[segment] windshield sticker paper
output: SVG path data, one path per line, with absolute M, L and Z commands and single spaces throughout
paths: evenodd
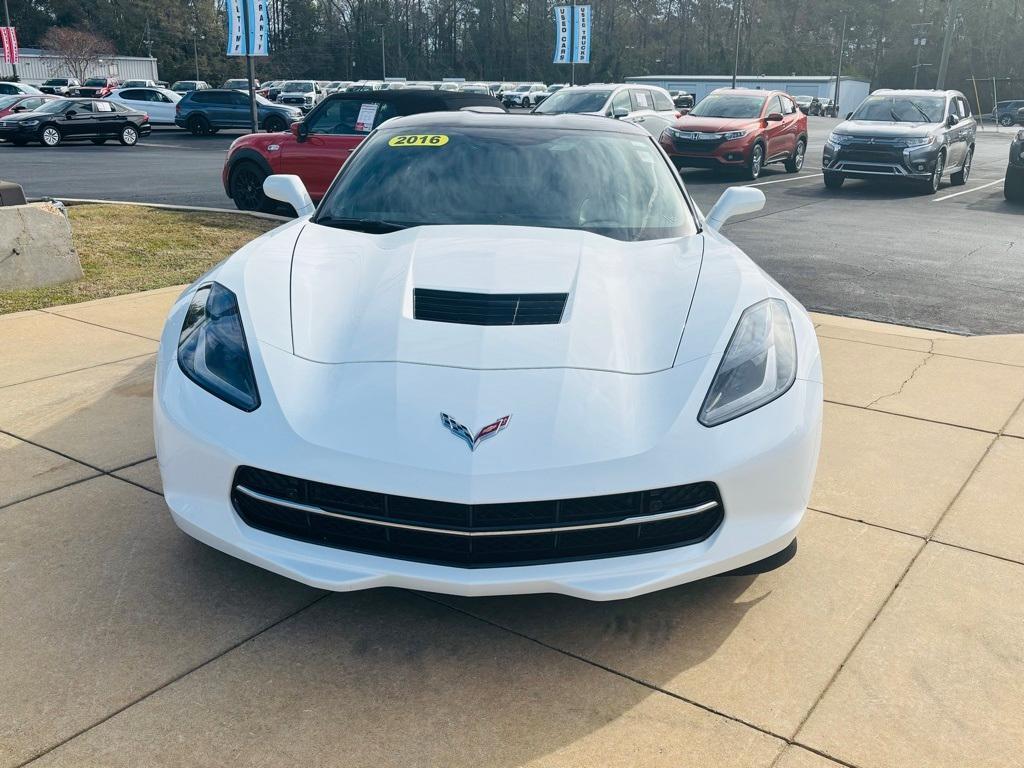
M 355 125 L 356 132 L 368 132 L 372 130 L 379 106 L 377 103 L 363 103 L 360 108 Z
M 449 140 L 449 136 L 445 135 L 401 135 L 392 137 L 387 144 L 392 147 L 413 146 L 438 147 L 446 145 Z

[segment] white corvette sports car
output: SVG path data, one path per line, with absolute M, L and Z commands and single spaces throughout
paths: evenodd
M 167 503 L 182 530 L 220 550 L 313 586 L 341 591 L 389 585 L 464 595 L 555 592 L 591 599 L 623 598 L 737 569 L 755 573 L 783 562 L 791 555 L 813 480 L 821 435 L 822 373 L 814 329 L 803 308 L 717 231 L 727 217 L 760 209 L 765 197 L 755 188 L 730 188 L 706 218 L 695 207 L 668 159 L 648 133 L 635 126 L 588 116 L 512 116 L 466 112 L 395 118 L 373 132 L 350 158 L 315 211 L 297 176 L 268 177 L 266 194 L 293 204 L 300 217 L 251 242 L 187 289 L 171 310 L 161 340 L 154 399 L 157 450 Z

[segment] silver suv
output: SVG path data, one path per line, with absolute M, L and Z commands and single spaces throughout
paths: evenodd
M 571 113 L 599 115 L 636 123 L 657 137 L 680 116 L 668 91 L 656 86 L 633 84 L 591 84 L 586 86 L 573 86 L 561 89 L 547 97 L 533 112 L 540 114 L 558 114 Z

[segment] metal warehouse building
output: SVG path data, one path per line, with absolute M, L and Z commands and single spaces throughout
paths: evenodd
M 122 79 L 145 79 L 158 80 L 157 59 L 148 57 L 132 57 L 113 54 L 100 58 L 88 68 L 87 77 L 116 77 Z M 71 76 L 58 56 L 36 48 L 20 48 L 20 60 L 17 66 L 19 79 L 24 82 L 37 85 L 49 78 Z M 0 56 L 0 77 L 8 77 L 12 75 L 12 65 L 4 62 Z
M 784 91 L 794 95 L 816 96 L 823 99 L 834 99 L 836 78 L 828 76 L 761 76 L 737 76 L 737 87 Z M 732 75 L 701 75 L 697 76 L 681 75 L 627 77 L 626 82 L 643 82 L 663 87 L 670 90 L 681 90 L 693 94 L 698 101 L 716 88 L 731 87 Z M 870 92 L 870 83 L 860 79 L 842 76 L 840 88 L 839 115 L 844 117 L 847 112 L 853 111 Z

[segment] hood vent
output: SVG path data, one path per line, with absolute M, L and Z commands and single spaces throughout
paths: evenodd
M 530 325 L 557 324 L 561 321 L 568 295 L 563 293 L 523 294 L 492 294 L 459 292 L 416 288 L 414 292 L 414 318 L 419 320 L 485 326 Z

